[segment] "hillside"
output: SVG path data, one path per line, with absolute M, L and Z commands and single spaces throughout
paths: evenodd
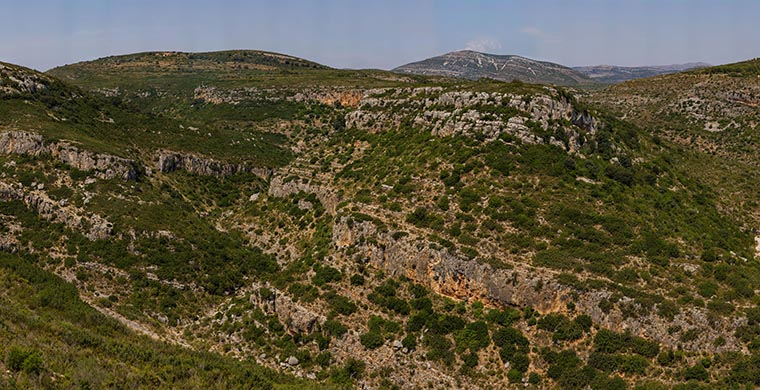
M 594 82 L 584 75 L 570 68 L 557 64 L 542 61 L 538 61 L 515 55 L 499 55 L 489 54 L 468 50 L 464 50 L 450 53 L 397 67 L 392 71 L 400 73 L 454 77 L 475 80 L 482 78 L 488 78 L 505 81 L 517 80 L 530 83 L 561 85 L 569 86 L 590 84 Z
M 758 182 L 748 165 L 738 165 L 721 187 L 710 181 L 729 164 L 668 135 L 673 122 L 656 106 L 621 105 L 676 93 L 622 89 L 673 77 L 715 77 L 701 71 L 625 83 L 605 90 L 576 96 L 560 87 L 482 79 L 477 81 L 376 71 L 329 69 L 287 56 L 276 67 L 253 55 L 246 69 L 226 54 L 203 53 L 200 65 L 180 66 L 195 54 L 180 54 L 176 62 L 161 63 L 162 53 L 144 53 L 70 65 L 42 74 L 4 63 L 0 103 L 0 215 L 3 270 L 30 267 L 79 297 L 81 310 L 95 310 L 163 343 L 183 346 L 166 353 L 220 359 L 215 374 L 249 369 L 253 378 L 284 385 L 389 388 L 705 388 L 729 388 L 758 385 L 760 319 L 755 291 L 760 283 L 753 228 L 758 206 L 749 199 Z M 58 363 L 58 347 L 43 347 L 33 335 L 18 347 Z M 29 307 L 31 317 L 43 315 L 47 306 L 27 302 L 21 293 L 10 296 L 8 305 Z M 720 74 L 721 88 L 751 88 L 754 79 Z M 37 373 L 20 368 L 1 378 L 8 381 L 35 380 Z M 166 383 L 191 386 L 208 383 L 203 376 L 185 380 L 167 375 Z M 42 363 L 47 376 L 70 375 L 56 363 Z M 24 275 L 12 284 L 22 291 L 38 281 Z M 0 368 L 12 368 L 9 348 Z M 79 343 L 70 348 L 80 353 L 90 345 Z M 73 322 L 73 329 L 89 329 L 89 324 Z M 16 322 L 8 310 L 1 319 Z M 71 340 L 56 332 L 51 339 Z M 111 367 L 98 359 L 94 367 Z
M 680 64 L 657 66 L 645 66 L 631 67 L 604 65 L 575 67 L 573 69 L 585 75 L 591 79 L 598 82 L 612 84 L 635 79 L 652 77 L 665 74 L 676 73 L 699 68 L 709 67 L 711 65 L 704 63 L 687 63 Z
M 758 107 L 760 94 L 760 84 L 757 77 L 760 73 L 760 61 L 753 60 L 739 63 L 694 70 L 688 72 L 623 83 L 592 94 L 589 99 L 637 122 L 650 129 L 660 137 L 671 140 L 696 153 L 693 163 L 705 181 L 722 194 L 723 210 L 742 216 L 746 229 L 757 232 L 760 221 L 755 199 L 755 182 L 751 178 L 760 162 L 754 146 L 760 142 Z

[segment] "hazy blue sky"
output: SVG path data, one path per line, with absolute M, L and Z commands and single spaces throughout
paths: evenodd
M 660 0 L 656 1 L 544 0 L 520 1 L 362 1 L 316 0 L 312 1 L 172 0 L 0 0 L 0 61 L 16 63 L 43 70 L 54 66 L 116 54 L 156 50 L 205 51 L 239 48 L 268 50 L 295 55 L 336 67 L 388 69 L 406 63 L 450 51 L 467 48 L 493 53 L 514 54 L 571 65 L 613 64 L 620 65 L 664 64 L 703 61 L 715 64 L 731 62 L 760 56 L 760 0 Z

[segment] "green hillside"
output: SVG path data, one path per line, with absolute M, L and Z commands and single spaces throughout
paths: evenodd
M 581 92 L 538 84 L 406 75 L 374 70 L 336 70 L 294 57 L 254 50 L 211 53 L 145 53 L 112 57 L 55 68 L 44 74 L 4 63 L 0 69 L 0 199 L 2 274 L 7 285 L 5 326 L 5 381 L 13 386 L 170 387 L 257 387 L 254 381 L 280 386 L 365 386 L 373 388 L 733 388 L 757 385 L 758 306 L 757 203 L 756 155 L 750 150 L 757 125 L 752 107 L 756 80 L 710 69 L 628 82 L 601 91 Z M 52 287 L 66 292 L 65 301 L 47 304 Z M 75 343 L 61 328 L 99 340 Z M 82 365 L 66 364 L 65 354 L 85 357 L 94 352 Z M 147 351 L 143 360 L 124 355 L 121 348 Z M 135 174 L 118 176 L 126 163 Z M 34 323 L 48 314 L 55 322 Z M 21 339 L 23 325 L 34 331 Z

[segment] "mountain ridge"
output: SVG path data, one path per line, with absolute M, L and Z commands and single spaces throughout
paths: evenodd
M 598 65 L 572 67 L 578 71 L 597 81 L 612 84 L 635 79 L 652 77 L 665 74 L 676 73 L 701 68 L 705 68 L 711 66 L 703 62 L 694 62 L 692 63 L 648 66 L 632 66 Z
M 524 82 L 563 85 L 582 85 L 593 84 L 593 81 L 580 73 L 566 66 L 546 61 L 540 61 L 517 55 L 500 55 L 483 53 L 471 50 L 460 50 L 399 66 L 393 69 L 393 72 L 464 78 L 473 80 L 485 77 L 503 81 L 519 80 Z

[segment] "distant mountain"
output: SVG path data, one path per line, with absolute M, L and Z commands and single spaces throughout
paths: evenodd
M 620 66 L 605 65 L 574 67 L 573 69 L 583 74 L 596 81 L 604 83 L 617 83 L 629 80 L 643 78 L 651 77 L 664 74 L 676 73 L 692 69 L 708 67 L 710 64 L 699 62 L 697 63 L 691 63 L 655 66 L 626 67 Z
M 594 81 L 576 70 L 554 63 L 535 60 L 515 55 L 499 55 L 489 54 L 468 50 L 463 50 L 449 53 L 400 66 L 394 69 L 394 72 L 464 78 L 469 79 L 489 78 L 506 81 L 518 80 L 533 83 L 563 85 L 574 85 L 593 84 Z

